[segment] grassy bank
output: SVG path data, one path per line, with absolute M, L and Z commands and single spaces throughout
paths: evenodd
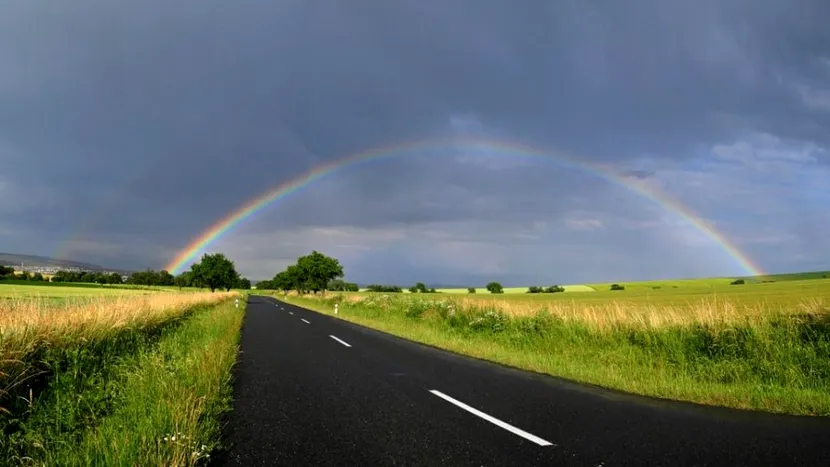
M 229 407 L 231 367 L 235 361 L 244 308 L 236 308 L 230 299 L 238 293 L 156 293 L 143 295 L 104 296 L 59 301 L 37 299 L 0 302 L 0 381 L 3 389 L 0 418 L 0 458 L 12 465 L 193 465 L 210 452 L 219 440 L 219 415 Z
M 334 303 L 340 302 L 341 318 L 427 344 L 521 368 L 638 394 L 698 403 L 793 414 L 830 415 L 830 303 L 820 294 L 804 297 L 786 292 L 776 299 L 728 299 L 712 296 L 686 302 L 667 300 L 650 305 L 643 301 L 619 299 L 600 302 L 588 299 L 484 299 L 393 294 L 332 294 L 328 298 L 288 297 L 298 304 L 330 314 Z

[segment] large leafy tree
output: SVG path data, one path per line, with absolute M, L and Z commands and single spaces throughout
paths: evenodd
M 224 288 L 229 290 L 235 285 L 239 275 L 235 269 L 234 263 L 221 253 L 211 254 L 204 254 L 200 262 L 191 267 L 191 275 L 195 281 L 208 287 L 214 292 L 218 288 Z
M 359 285 L 338 280 L 344 276 L 343 268 L 337 259 L 325 255 L 315 250 L 310 254 L 300 257 L 295 264 L 289 266 L 284 270 L 276 274 L 272 280 L 260 282 L 256 287 L 265 288 L 287 292 L 291 290 L 296 290 L 301 294 L 311 291 L 315 292 L 330 290 L 359 290 Z
M 337 278 L 344 277 L 343 268 L 337 259 L 325 255 L 315 250 L 310 254 L 298 258 L 296 266 L 304 283 L 303 286 L 316 293 L 322 290 L 325 290 L 330 281 Z
M 489 293 L 495 294 L 499 294 L 503 293 L 503 288 L 502 284 L 499 283 L 494 281 L 487 284 L 486 289 L 491 292 Z

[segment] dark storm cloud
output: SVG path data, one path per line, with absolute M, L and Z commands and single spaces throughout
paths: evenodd
M 515 3 L 485 0 L 398 2 L 367 1 L 119 2 L 85 0 L 68 3 L 9 2 L 0 20 L 0 185 L 29 199 L 27 208 L 3 212 L 3 242 L 44 251 L 79 231 L 88 242 L 124 241 L 131 234 L 152 246 L 146 255 L 167 255 L 241 203 L 328 160 L 399 141 L 464 134 L 515 140 L 593 160 L 620 163 L 642 157 L 681 163 L 754 130 L 823 147 L 830 145 L 830 65 L 830 4 L 824 1 L 694 2 L 643 0 L 613 4 L 581 1 Z M 380 226 L 491 219 L 520 222 L 560 217 L 618 193 L 604 182 L 537 163 L 527 167 L 497 168 L 413 156 L 346 170 L 269 209 L 279 226 Z M 108 260 L 138 264 L 141 253 L 133 248 L 120 256 L 111 248 Z M 638 167 L 626 172 L 636 179 L 654 179 L 656 169 Z M 251 229 L 270 229 L 265 211 Z M 457 118 L 478 124 L 458 127 Z M 15 232 L 40 232 L 36 238 Z

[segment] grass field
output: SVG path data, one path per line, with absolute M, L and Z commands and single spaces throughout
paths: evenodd
M 731 279 L 650 282 L 645 284 L 626 284 L 626 291 L 601 290 L 591 293 L 519 294 L 417 294 L 337 293 L 322 297 L 288 297 L 295 302 L 330 314 L 334 303 L 341 303 L 339 317 L 411 339 L 462 353 L 535 371 L 638 394 L 746 409 L 808 415 L 830 416 L 830 279 L 798 280 L 730 285 Z
M 640 290 L 681 289 L 694 289 L 698 291 L 710 291 L 714 288 L 719 288 L 730 285 L 735 279 L 743 279 L 748 283 L 754 284 L 810 280 L 819 279 L 830 279 L 830 271 L 817 271 L 813 272 L 780 274 L 759 276 L 679 279 L 671 280 L 636 281 L 628 282 L 622 281 L 601 283 L 561 285 L 568 292 L 596 292 L 609 291 L 611 285 L 616 283 L 625 286 L 626 290 Z M 436 292 L 451 294 L 469 294 L 467 288 L 437 288 Z M 504 287 L 503 294 L 525 294 L 528 289 L 527 285 L 520 287 Z M 476 295 L 484 294 L 491 295 L 485 287 L 476 287 Z M 410 293 L 405 288 L 404 293 Z M 535 284 L 548 286 L 549 284 Z M 363 288 L 360 292 L 366 292 Z
M 34 285 L 8 284 L 0 283 L 0 299 L 6 299 L 24 297 L 64 298 L 69 297 L 93 297 L 105 295 L 145 294 L 156 292 L 146 290 L 125 288 L 72 286 L 62 285 Z
M 231 367 L 235 361 L 244 307 L 238 309 L 230 298 L 239 297 L 239 292 L 181 292 L 5 284 L 0 287 L 0 427 L 0 465 L 195 465 L 218 446 L 220 414 L 229 409 Z
M 566 292 L 593 292 L 596 290 L 586 285 L 568 285 L 564 287 Z M 436 289 L 436 292 L 452 294 L 465 294 L 474 295 L 468 293 L 468 289 L 464 288 L 445 288 L 443 289 Z M 504 294 L 522 294 L 527 292 L 528 287 L 507 287 L 503 289 Z M 483 294 L 491 295 L 487 289 L 482 287 L 483 288 L 476 288 L 476 295 Z

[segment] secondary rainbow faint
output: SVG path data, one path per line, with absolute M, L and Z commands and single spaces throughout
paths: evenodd
M 763 270 L 725 236 L 703 220 L 685 205 L 656 188 L 604 165 L 588 163 L 557 152 L 541 150 L 521 143 L 496 140 L 452 138 L 448 139 L 408 142 L 365 150 L 318 166 L 247 201 L 204 230 L 172 259 L 165 269 L 174 274 L 178 274 L 187 266 L 197 260 L 197 256 L 218 239 L 268 206 L 293 194 L 321 179 L 358 164 L 415 153 L 444 152 L 491 155 L 534 157 L 549 159 L 564 165 L 602 178 L 631 190 L 637 193 L 687 221 L 697 230 L 714 242 L 751 276 L 765 275 Z

